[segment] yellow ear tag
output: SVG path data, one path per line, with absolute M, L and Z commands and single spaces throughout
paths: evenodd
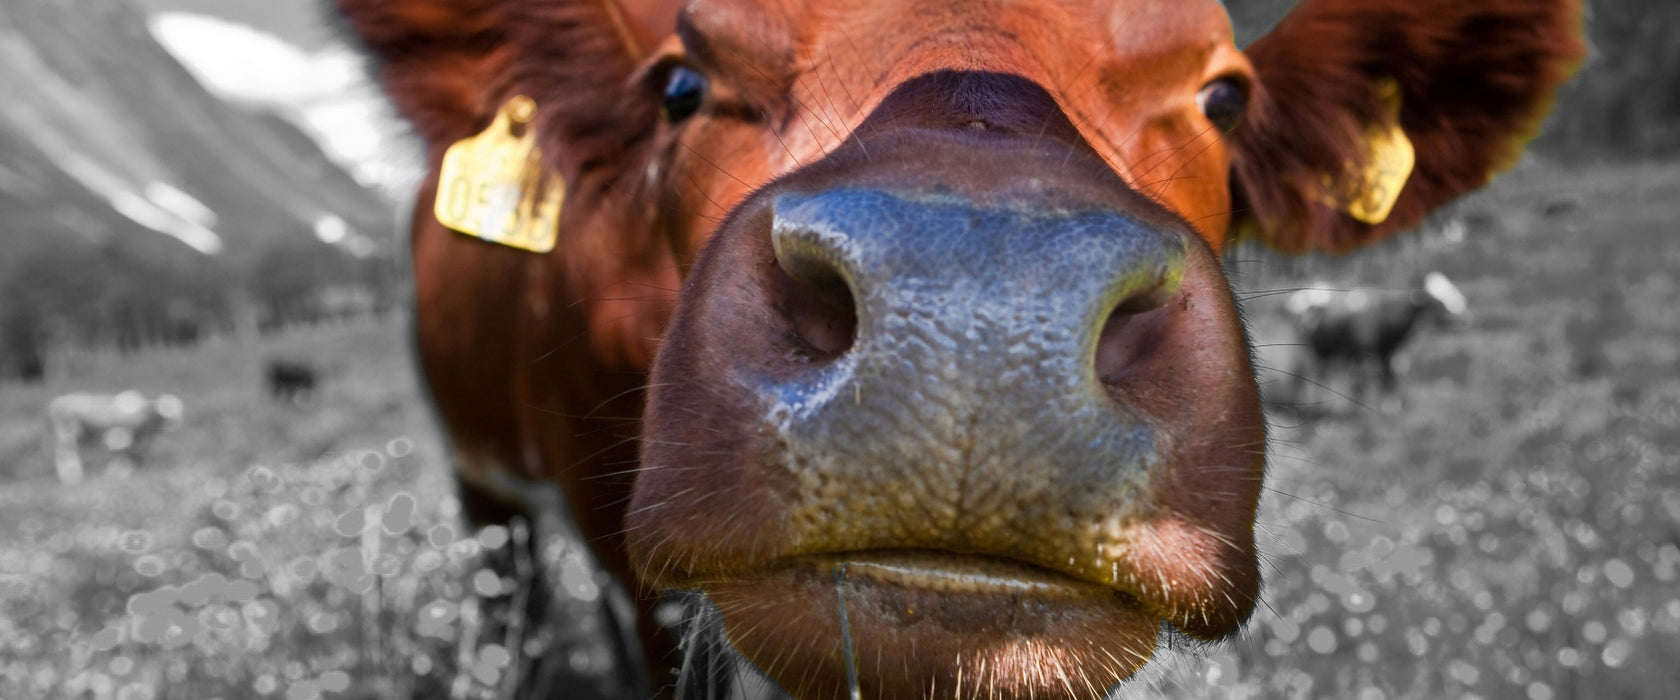
M 1387 219 L 1415 165 L 1415 153 L 1412 144 L 1397 124 L 1389 127 L 1374 126 L 1367 132 L 1368 146 L 1367 164 L 1362 175 L 1362 188 L 1347 204 L 1347 212 L 1357 220 L 1373 225 L 1379 224 Z
M 535 139 L 535 130 L 528 127 L 536 112 L 536 103 L 529 97 L 521 95 L 507 101 L 485 132 L 452 144 L 443 157 L 434 212 L 439 222 L 456 231 L 488 241 L 538 253 L 550 252 L 555 245 L 565 184 L 558 175 L 546 173 Z
M 1400 97 L 1397 84 L 1391 80 L 1383 80 L 1377 87 L 1380 96 L 1388 105 L 1393 124 L 1372 124 L 1366 131 L 1367 149 L 1364 169 L 1360 177 L 1358 188 L 1350 192 L 1346 202 L 1346 210 L 1353 218 L 1370 225 L 1380 224 L 1388 218 L 1415 165 L 1415 151 L 1413 145 L 1398 124 Z
M 1370 225 L 1380 224 L 1388 218 L 1415 166 L 1415 149 L 1398 123 L 1401 100 L 1397 83 L 1391 79 L 1383 79 L 1376 84 L 1375 90 L 1387 107 L 1391 124 L 1369 124 L 1365 132 L 1366 149 L 1363 168 L 1354 181 L 1344 188 L 1336 188 L 1334 179 L 1329 173 L 1322 176 L 1324 187 L 1316 199 L 1328 206 L 1341 208 L 1355 219 Z

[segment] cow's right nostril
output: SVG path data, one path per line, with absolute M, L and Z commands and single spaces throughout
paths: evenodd
M 1115 306 L 1105 320 L 1098 336 L 1095 361 L 1097 377 L 1107 384 L 1116 384 L 1132 368 L 1138 365 L 1162 344 L 1166 311 L 1163 307 L 1178 292 L 1182 277 L 1182 265 L 1170 258 L 1161 260 L 1156 270 L 1141 272 L 1154 278 L 1135 288 Z
M 777 264 L 785 275 L 780 291 L 784 314 L 801 344 L 812 360 L 826 360 L 835 358 L 850 350 L 855 340 L 857 321 L 856 303 L 850 286 L 836 263 L 820 252 L 799 246 L 777 246 Z
M 1117 308 L 1106 320 L 1099 334 L 1095 359 L 1096 376 L 1103 382 L 1110 385 L 1120 382 L 1130 369 L 1140 363 L 1158 343 L 1154 314 L 1137 314 Z

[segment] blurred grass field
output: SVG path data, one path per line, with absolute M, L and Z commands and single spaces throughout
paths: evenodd
M 576 546 L 556 554 L 578 628 L 511 638 L 502 615 L 518 587 L 488 568 L 486 560 L 526 535 L 520 528 L 465 532 L 429 412 L 412 369 L 406 321 L 395 317 L 317 326 L 263 339 L 215 341 L 189 350 L 79 359 L 73 376 L 41 385 L 0 387 L 0 699 L 113 698 L 489 698 L 511 681 L 513 648 L 524 642 L 559 647 L 579 680 L 604 683 L 612 662 L 592 625 L 599 582 Z M 129 389 L 180 393 L 187 406 L 181 427 L 161 435 L 136 469 L 106 470 L 93 449 L 87 483 L 59 486 L 43 443 L 44 407 L 51 397 L 70 391 L 113 392 Z M 321 390 L 300 405 L 271 401 L 263 382 L 264 362 L 275 357 L 304 360 L 323 370 Z
M 1512 174 L 1457 204 L 1456 216 L 1473 224 L 1463 243 L 1403 240 L 1318 272 L 1336 286 L 1404 286 L 1420 271 L 1443 270 L 1471 300 L 1469 326 L 1418 338 L 1401 384 L 1406 410 L 1389 414 L 1324 391 L 1317 406 L 1274 414 L 1273 455 L 1259 535 L 1267 560 L 1266 603 L 1234 650 L 1216 655 L 1185 684 L 1191 697 L 1462 698 L 1680 698 L 1680 523 L 1680 235 L 1680 165 L 1665 163 L 1566 168 L 1528 160 Z M 1253 292 L 1294 284 L 1268 274 L 1263 262 L 1249 268 Z M 1281 380 L 1262 371 L 1263 384 Z
M 1410 354 L 1402 413 L 1366 409 L 1327 393 L 1311 410 L 1280 411 L 1259 535 L 1268 579 L 1263 606 L 1238 640 L 1153 672 L 1148 691 L 1178 698 L 1680 698 L 1680 373 L 1680 163 L 1651 163 L 1568 168 L 1528 160 L 1510 176 L 1455 206 L 1472 230 L 1460 245 L 1429 238 L 1394 243 L 1352 260 L 1285 265 L 1269 259 L 1238 263 L 1243 288 L 1256 297 L 1319 274 L 1338 284 L 1401 285 L 1426 268 L 1446 271 L 1469 297 L 1473 318 L 1465 328 L 1424 337 Z M 521 649 L 482 617 L 515 587 L 484 569 L 483 557 L 520 535 L 505 529 L 462 533 L 435 430 L 411 369 L 405 320 L 391 317 L 297 330 L 281 336 L 124 358 L 88 358 L 69 376 L 41 386 L 0 385 L 0 698 L 334 698 L 491 697 Z M 131 473 L 105 473 L 95 461 L 88 483 L 65 489 L 53 477 L 42 442 L 43 407 L 57 393 L 132 389 L 182 394 L 187 416 Z M 276 405 L 262 392 L 262 362 L 274 356 L 303 357 L 329 369 L 319 396 L 302 406 Z M 579 629 L 558 631 L 558 644 L 582 678 L 611 666 L 582 615 Z M 572 602 L 587 609 L 600 589 L 579 556 L 569 559 Z

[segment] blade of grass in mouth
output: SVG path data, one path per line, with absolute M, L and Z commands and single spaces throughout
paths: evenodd
M 854 655 L 852 638 L 848 616 L 844 584 L 846 564 L 842 561 L 834 567 L 834 578 L 838 599 L 839 621 L 841 630 L 849 696 L 850 700 L 861 700 L 861 695 Z

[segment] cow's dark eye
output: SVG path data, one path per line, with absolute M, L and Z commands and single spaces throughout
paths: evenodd
M 1240 123 L 1248 101 L 1248 92 L 1245 86 L 1234 78 L 1219 78 L 1205 85 L 1197 95 L 1198 107 L 1211 123 L 1224 134 L 1234 130 Z
M 694 70 L 679 66 L 672 69 L 663 92 L 662 103 L 662 111 L 667 121 L 673 123 L 679 122 L 695 113 L 700 108 L 707 86 L 707 80 Z

